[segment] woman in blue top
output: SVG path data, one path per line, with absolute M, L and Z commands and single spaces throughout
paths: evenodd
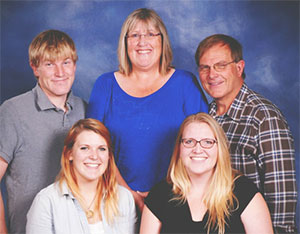
M 138 208 L 142 209 L 144 204 L 144 198 L 151 187 L 165 177 L 166 175 L 178 129 L 181 123 L 188 115 L 199 112 L 208 112 L 207 102 L 195 76 L 188 72 L 181 70 L 176 70 L 171 66 L 172 52 L 166 28 L 160 17 L 153 10 L 142 8 L 134 11 L 129 15 L 123 24 L 119 40 L 118 55 L 120 65 L 118 71 L 104 74 L 97 79 L 92 91 L 89 103 L 87 117 L 99 119 L 106 125 L 111 133 L 115 152 L 115 158 L 119 171 L 116 178 L 120 184 L 131 190 Z

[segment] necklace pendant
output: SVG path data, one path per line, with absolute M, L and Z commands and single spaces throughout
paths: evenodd
M 91 210 L 87 210 L 86 213 L 86 215 L 88 219 L 93 218 L 94 214 L 95 213 Z

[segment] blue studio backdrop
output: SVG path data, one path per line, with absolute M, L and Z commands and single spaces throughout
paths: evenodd
M 0 104 L 7 99 L 20 94 L 33 88 L 36 82 L 28 62 L 28 47 L 33 38 L 42 31 L 49 29 L 56 29 L 64 31 L 70 35 L 75 42 L 79 57 L 75 82 L 72 88 L 75 94 L 88 101 L 93 84 L 100 74 L 118 69 L 117 48 L 121 26 L 127 16 L 136 8 L 147 7 L 156 10 L 163 20 L 168 30 L 174 54 L 173 65 L 177 68 L 189 70 L 198 76 L 197 67 L 194 61 L 194 54 L 199 42 L 210 34 L 221 33 L 230 35 L 238 39 L 244 47 L 246 82 L 251 88 L 262 94 L 279 107 L 287 119 L 295 140 L 298 191 L 300 186 L 299 153 L 299 1 L 215 1 L 189 0 L 107 1 L 41 1 L 9 1 L 1 0 L 1 83 Z M 298 203 L 298 230 L 299 226 L 299 201 Z

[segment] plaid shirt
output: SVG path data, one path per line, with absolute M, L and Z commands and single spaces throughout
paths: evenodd
M 286 121 L 279 109 L 269 101 L 248 88 L 244 83 L 240 91 L 227 112 L 221 116 L 216 115 L 217 106 L 214 100 L 210 105 L 210 113 L 219 123 L 223 128 L 230 144 L 230 149 L 232 164 L 234 168 L 242 172 L 255 183 L 263 194 L 269 207 L 274 228 L 278 232 L 295 232 L 295 218 L 297 195 L 295 165 L 295 154 L 292 136 Z

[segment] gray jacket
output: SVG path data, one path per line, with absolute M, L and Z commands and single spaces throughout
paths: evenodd
M 27 214 L 26 234 L 65 234 L 69 233 L 76 234 L 90 234 L 88 223 L 85 213 L 76 199 L 70 191 L 65 183 L 62 185 L 62 193 L 57 182 L 50 185 L 39 192 L 35 198 L 30 209 Z M 119 210 L 120 216 L 114 218 L 113 224 L 109 226 L 104 213 L 104 202 L 101 202 L 101 213 L 105 233 L 114 234 L 129 234 L 134 233 L 135 221 L 136 221 L 135 206 L 134 200 L 130 192 L 125 188 L 118 185 L 119 201 Z

